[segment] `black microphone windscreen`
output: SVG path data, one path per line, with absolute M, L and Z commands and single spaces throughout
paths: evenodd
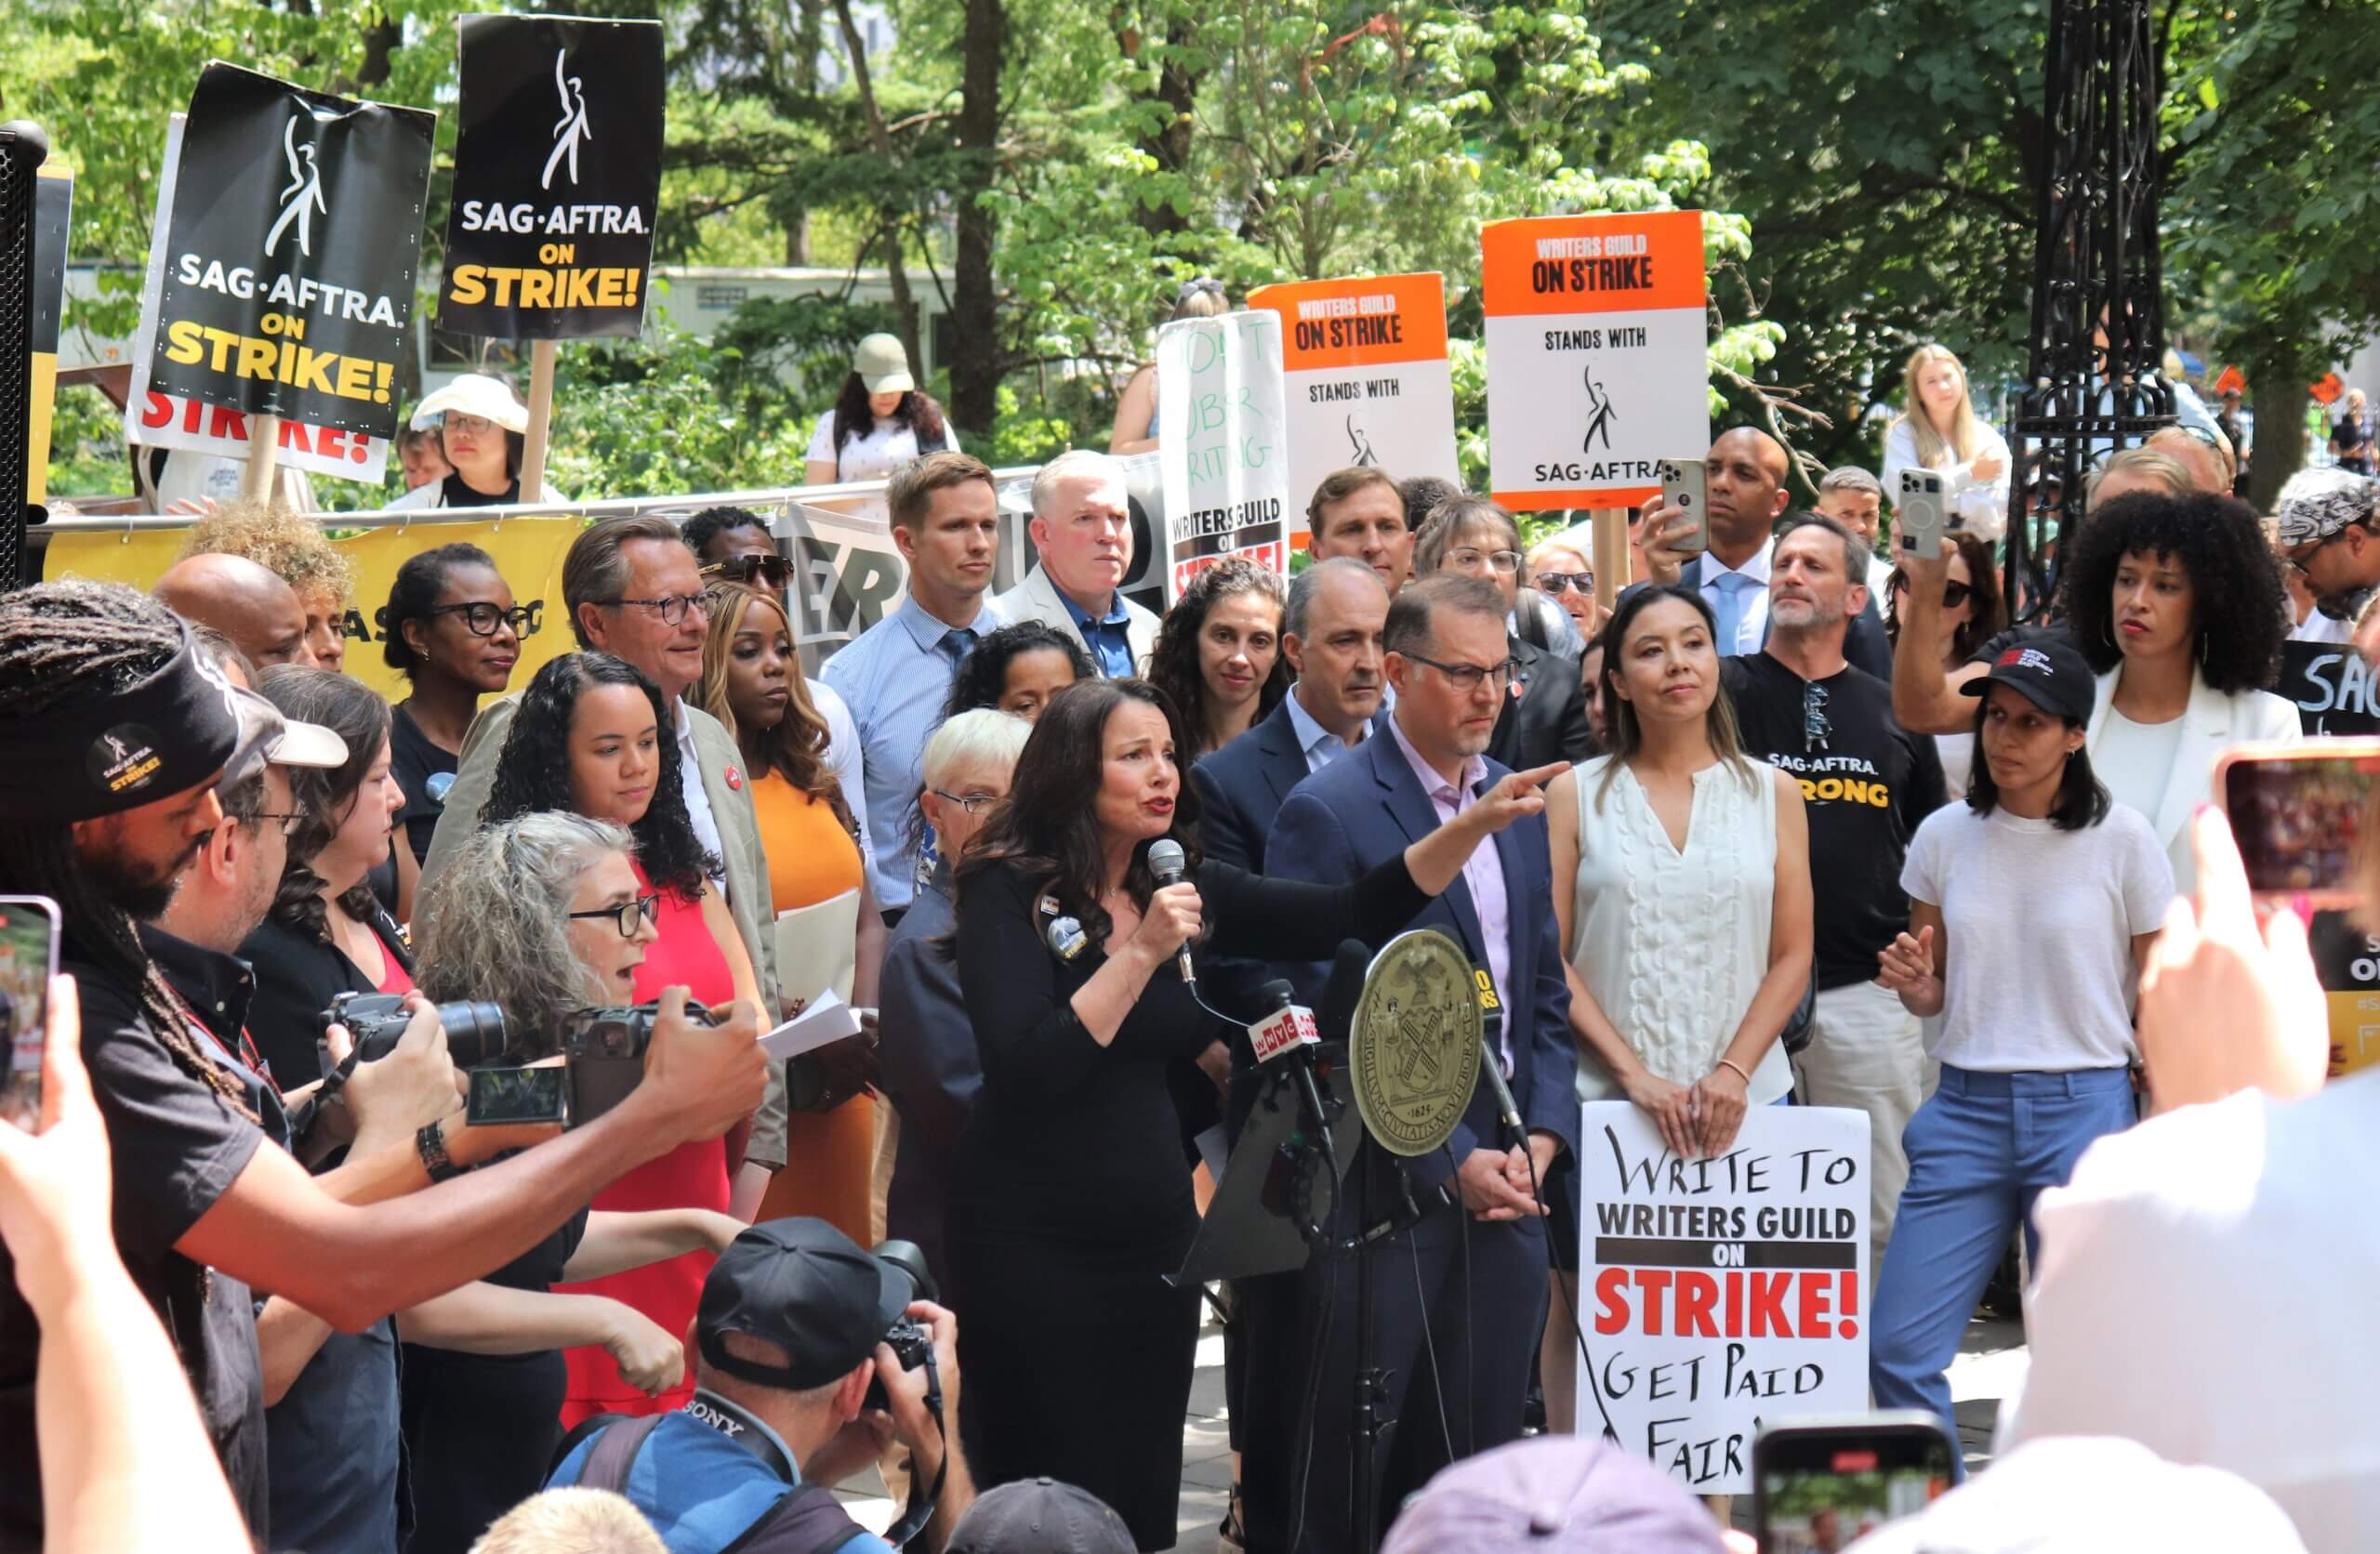
M 1323 1040 L 1343 1039 L 1352 1021 L 1373 955 L 1371 950 L 1359 940 L 1346 940 L 1339 948 L 1324 992 L 1319 1025 Z

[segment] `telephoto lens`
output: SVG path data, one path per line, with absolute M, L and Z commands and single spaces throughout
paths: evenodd
M 344 1026 L 352 1039 L 358 1061 L 372 1062 L 386 1057 L 401 1039 L 411 1017 L 399 994 L 345 993 L 319 1016 L 324 1030 L 335 1023 Z M 477 1000 L 437 1004 L 436 1012 L 446 1035 L 450 1057 L 456 1068 L 474 1068 L 499 1057 L 506 1047 L 505 1020 L 499 1006 Z M 325 1074 L 334 1067 L 325 1047 L 323 1055 Z

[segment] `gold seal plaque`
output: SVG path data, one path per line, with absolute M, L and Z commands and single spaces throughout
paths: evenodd
M 1383 1148 L 1399 1156 L 1421 1156 L 1443 1146 L 1459 1124 L 1472 1098 L 1481 1057 L 1482 1021 L 1468 958 L 1451 939 L 1433 928 L 1402 933 L 1382 949 L 1368 968 L 1349 1032 L 1349 1062 L 1355 1100 L 1368 1131 Z

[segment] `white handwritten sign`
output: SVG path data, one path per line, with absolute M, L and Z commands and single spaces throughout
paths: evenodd
M 1166 591 L 1169 604 L 1198 572 L 1234 554 L 1285 575 L 1289 566 L 1287 511 L 1289 468 L 1284 414 L 1285 385 L 1280 315 L 1268 309 L 1172 322 L 1159 332 L 1157 349 L 1160 461 L 1167 533 Z
M 1749 1493 L 1752 1442 L 1764 1418 L 1866 1410 L 1868 1395 L 1870 1117 L 1856 1109 L 1752 1106 L 1729 1152 L 1711 1159 L 1682 1160 L 1668 1152 L 1646 1113 L 1623 1100 L 1582 1107 L 1580 1321 L 1587 1348 L 1579 1386 L 1580 1429 L 1599 1428 L 1697 1494 Z

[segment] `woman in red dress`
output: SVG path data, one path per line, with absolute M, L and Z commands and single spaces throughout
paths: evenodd
M 720 862 L 707 854 L 694 836 L 681 787 L 680 754 L 668 711 L 657 688 L 631 665 L 606 653 L 576 652 L 551 661 L 531 680 L 508 734 L 482 823 L 495 824 L 535 810 L 564 810 L 625 826 L 636 839 L 638 879 L 660 895 L 656 939 L 634 974 L 635 997 L 650 1002 L 668 986 L 684 985 L 697 1002 L 718 1007 L 740 998 L 760 1005 L 757 977 L 715 882 Z M 624 1176 L 593 1200 L 598 1212 L 696 1207 L 725 1213 L 730 1201 L 731 1152 L 741 1155 L 741 1135 L 685 1146 Z M 684 1334 L 692 1323 L 713 1255 L 698 1252 L 562 1289 L 611 1297 L 634 1308 L 668 1333 Z M 571 1383 L 562 1416 L 565 1429 L 598 1413 L 650 1414 L 677 1408 L 691 1396 L 692 1380 L 653 1396 L 626 1384 L 610 1354 L 599 1348 L 565 1351 Z

